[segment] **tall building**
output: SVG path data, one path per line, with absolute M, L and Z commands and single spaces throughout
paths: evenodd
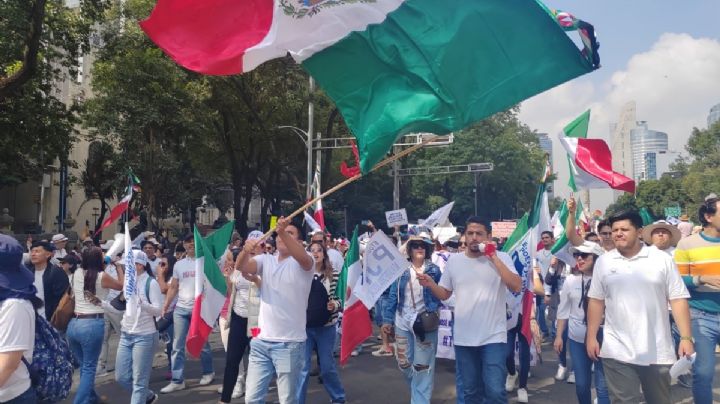
M 553 149 L 552 141 L 547 133 L 537 133 L 538 138 L 540 147 L 548 156 L 550 164 L 551 170 L 555 171 L 554 170 Z M 550 197 L 553 197 L 554 191 L 554 184 L 550 184 L 548 187 L 548 193 Z
M 636 127 L 636 105 L 635 101 L 630 101 L 623 106 L 620 113 L 620 118 L 618 122 L 610 124 L 610 131 L 612 139 L 611 144 L 613 163 L 613 170 L 629 177 L 632 176 L 633 170 L 632 148 L 631 146 L 630 131 Z
M 710 109 L 707 120 L 708 128 L 712 126 L 716 122 L 720 121 L 720 103 L 718 103 Z
M 666 133 L 648 129 L 648 124 L 644 121 L 639 121 L 636 128 L 630 130 L 630 139 L 631 143 L 633 171 L 632 178 L 638 181 L 658 178 L 657 171 L 657 153 L 668 151 L 668 136 Z

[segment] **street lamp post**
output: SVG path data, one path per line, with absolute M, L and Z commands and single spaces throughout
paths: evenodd
M 312 143 L 312 136 L 307 132 L 299 128 L 292 126 L 278 126 L 277 129 L 292 129 L 294 133 L 300 137 L 302 141 L 306 144 L 307 152 L 307 163 L 306 167 L 307 171 L 306 180 L 306 200 L 310 200 L 312 196 L 311 194 L 312 174 L 312 154 L 313 150 Z

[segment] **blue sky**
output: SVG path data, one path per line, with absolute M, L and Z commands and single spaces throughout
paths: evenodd
M 556 136 L 563 126 L 589 107 L 592 111 L 589 137 L 609 139 L 609 123 L 617 121 L 621 106 L 631 100 L 637 103 L 637 120 L 646 120 L 650 128 L 668 132 L 670 150 L 683 151 L 693 127 L 704 128 L 709 109 L 720 101 L 720 0 L 710 0 L 681 2 L 640 0 L 613 0 L 591 1 L 545 0 L 547 6 L 568 12 L 594 25 L 600 42 L 601 69 L 545 92 L 524 102 L 521 106 L 520 120 L 539 132 L 548 132 L 553 140 L 556 159 L 564 154 Z M 569 195 L 566 166 L 557 164 L 555 169 L 559 177 L 555 188 L 558 195 L 564 197 Z M 612 193 L 605 191 L 591 191 L 591 208 L 604 209 L 612 200 Z M 569 33 L 574 40 L 578 33 Z

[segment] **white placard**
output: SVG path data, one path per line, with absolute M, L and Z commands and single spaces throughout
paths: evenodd
M 386 219 L 388 227 L 401 226 L 408 224 L 408 220 L 406 210 L 405 208 L 402 209 L 389 211 L 385 212 Z
M 429 228 L 433 228 L 437 225 L 443 225 L 447 223 L 450 212 L 454 205 L 454 201 L 443 206 L 435 211 L 426 219 L 421 224 Z
M 362 300 L 366 307 L 371 308 L 382 294 L 408 267 L 408 261 L 399 251 L 390 238 L 389 238 L 382 232 L 376 232 L 368 241 L 363 258 L 363 271 L 362 276 L 357 282 L 353 289 L 353 293 L 358 299 Z

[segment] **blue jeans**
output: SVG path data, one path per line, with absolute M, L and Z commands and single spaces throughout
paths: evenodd
M 118 346 L 116 361 L 116 381 L 127 390 L 131 392 L 131 404 L 144 404 L 148 398 L 153 396 L 154 393 L 148 388 L 150 375 L 152 367 L 157 337 L 157 332 L 145 335 L 133 335 L 122 331 Z
M 697 353 L 693 368 L 693 378 L 692 387 L 694 402 L 698 404 L 713 403 L 712 385 L 715 369 L 715 348 L 720 341 L 720 314 L 695 309 L 691 309 L 691 314 L 692 334 L 695 340 L 694 348 Z
M 190 324 L 192 312 L 190 309 L 176 307 L 173 315 L 174 333 L 172 359 L 172 383 L 180 383 L 184 382 L 184 369 L 186 340 Z M 207 341 L 201 352 L 200 356 L 202 368 L 202 374 L 205 375 L 213 373 L 213 367 L 212 354 L 209 343 Z
M 481 346 L 464 346 L 454 345 L 458 369 L 461 371 L 465 404 L 480 404 L 507 403 L 507 395 L 505 389 L 505 383 L 507 375 L 506 363 L 507 343 L 494 343 Z
M 546 306 L 544 302 L 544 296 L 538 295 L 536 298 L 536 319 L 543 336 L 549 336 L 550 334 L 547 323 L 546 324 L 545 312 Z
M 415 335 L 414 332 L 396 328 L 396 345 L 395 354 L 398 365 L 410 387 L 411 404 L 429 404 L 431 400 L 433 386 L 438 335 L 438 331 L 426 332 L 424 341 L 420 341 Z
M 104 335 L 104 327 L 105 323 L 103 318 L 72 318 L 69 323 L 67 331 L 67 336 L 71 351 L 80 365 L 80 378 L 73 404 L 79 404 L 94 403 L 98 401 L 98 396 L 94 390 L 96 372 Z
M 455 369 L 456 391 L 456 404 L 465 404 L 464 393 L 461 370 L 458 365 L 458 361 L 456 359 L 455 364 Z
M 576 394 L 579 404 L 592 404 L 591 388 L 592 366 L 593 362 L 588 356 L 585 344 L 574 341 L 570 339 L 568 342 L 571 355 L 573 362 L 573 370 L 575 374 L 575 384 Z M 596 361 L 594 364 L 594 370 L 595 386 L 598 404 L 611 404 L 602 366 L 602 361 Z M 598 340 L 602 345 L 602 330 L 598 334 Z
M 253 338 L 250 343 L 250 349 L 248 370 L 246 378 L 246 391 L 245 400 L 246 404 L 263 404 L 268 391 L 269 384 L 273 376 L 277 376 L 278 400 L 283 404 L 297 404 L 301 380 L 301 369 L 297 364 L 304 363 L 306 352 L 306 342 L 271 342 Z
M 564 330 L 562 335 L 563 345 L 562 349 L 559 355 L 558 356 L 559 364 L 564 367 L 567 367 L 567 360 L 568 338 L 568 327 L 566 326 Z
M 298 400 L 299 404 L 304 404 L 306 396 L 312 357 L 313 347 L 317 344 L 317 353 L 319 362 L 320 374 L 325 389 L 330 397 L 332 403 L 345 403 L 345 392 L 338 373 L 333 355 L 333 350 L 336 337 L 336 325 L 308 328 L 306 330 L 308 338 L 305 347 L 305 360 L 303 368 L 301 372 L 301 386 Z

